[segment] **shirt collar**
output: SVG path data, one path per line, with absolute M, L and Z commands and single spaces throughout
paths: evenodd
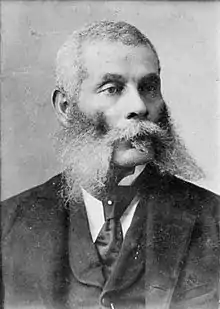
M 120 186 L 128 186 L 132 184 L 135 180 L 142 172 L 144 169 L 146 165 L 146 164 L 144 165 L 139 165 L 135 167 L 135 170 L 133 174 L 131 175 L 129 175 L 123 178 L 119 183 Z
M 91 194 L 81 187 L 82 192 L 87 214 L 89 226 L 93 242 L 95 241 L 105 220 L 104 217 L 103 205 L 101 201 L 92 196 Z M 146 165 L 140 165 L 135 167 L 135 170 L 133 174 L 125 177 L 119 183 L 120 186 L 127 186 L 131 185 L 134 181 L 141 173 L 144 169 Z M 127 213 L 125 213 L 125 217 L 128 217 L 129 219 L 126 220 L 124 224 L 125 231 L 124 232 L 127 230 L 128 226 L 130 223 L 133 216 L 134 211 L 137 204 L 137 200 L 134 200 L 134 203 L 131 203 L 131 209 L 130 206 L 126 212 L 130 212 L 130 218 L 129 217 Z

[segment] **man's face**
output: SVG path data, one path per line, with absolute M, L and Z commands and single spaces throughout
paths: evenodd
M 79 108 L 86 116 L 94 121 L 98 120 L 101 113 L 103 119 L 104 117 L 105 124 L 109 130 L 116 129 L 124 129 L 131 126 L 134 127 L 139 123 L 146 120 L 155 123 L 159 120 L 164 104 L 160 90 L 160 82 L 158 62 L 155 54 L 149 47 L 143 46 L 127 46 L 117 42 L 102 42 L 104 41 L 85 44 L 83 50 L 83 58 L 82 60 L 87 71 L 87 77 L 82 83 L 79 101 Z M 140 151 L 134 148 L 129 141 L 121 140 L 115 146 L 113 154 L 113 161 L 122 166 L 131 166 L 145 163 L 154 157 L 153 149 L 149 149 L 148 157 Z
M 114 180 L 111 173 L 117 170 L 127 171 L 126 166 L 131 170 L 134 166 L 150 162 L 159 168 L 161 172 L 168 172 L 172 174 L 177 174 L 184 178 L 191 179 L 200 172 L 193 160 L 186 150 L 184 145 L 175 132 L 169 111 L 164 102 L 160 90 L 160 83 L 158 62 L 155 53 L 147 46 L 126 46 L 119 43 L 102 42 L 89 43 L 84 45 L 83 56 L 82 60 L 87 70 L 87 75 L 81 86 L 78 104 L 66 104 L 65 96 L 57 92 L 58 97 L 54 96 L 54 104 L 62 122 L 63 114 L 59 112 L 66 107 L 72 108 L 67 115 L 71 115 L 70 126 L 64 126 L 59 133 L 60 158 L 64 168 L 67 190 L 69 197 L 77 200 L 81 198 L 81 191 L 80 186 L 95 196 L 100 194 L 105 187 Z

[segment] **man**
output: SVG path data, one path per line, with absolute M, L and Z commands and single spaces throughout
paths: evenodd
M 52 96 L 52 102 L 61 125 L 61 131 L 57 134 L 60 157 L 65 170 L 47 182 L 9 199 L 2 204 L 3 248 L 3 276 L 6 308 L 185 308 L 218 308 L 219 241 L 218 218 L 219 197 L 214 194 L 187 181 L 201 176 L 201 171 L 187 152 L 175 132 L 168 109 L 161 94 L 159 58 L 151 42 L 133 26 L 123 22 L 104 21 L 95 23 L 75 32 L 57 53 L 57 86 Z

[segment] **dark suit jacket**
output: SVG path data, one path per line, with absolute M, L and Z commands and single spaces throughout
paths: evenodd
M 110 307 L 110 303 L 114 304 L 114 308 L 186 309 L 193 308 L 218 308 L 219 258 L 219 210 L 220 200 L 218 196 L 213 193 L 177 178 L 167 175 L 162 176 L 155 172 L 144 176 L 139 187 L 141 198 L 130 227 L 126 235 L 121 253 L 112 275 L 106 284 L 102 274 L 102 267 L 90 234 L 84 205 L 67 201 L 62 193 L 61 175 L 56 176 L 44 184 L 29 190 L 9 199 L 2 203 L 2 239 L 3 281 L 5 292 L 5 308 L 102 308 L 100 304 Z

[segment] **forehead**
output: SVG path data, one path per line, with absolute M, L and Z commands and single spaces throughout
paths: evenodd
M 128 46 L 123 44 L 119 42 L 108 42 L 102 41 L 100 42 L 86 43 L 84 46 L 82 55 L 84 64 L 88 74 L 88 78 L 95 81 L 103 76 L 107 73 L 119 74 L 128 79 L 137 79 L 148 74 L 153 73 L 159 73 L 159 69 L 158 64 L 157 57 L 150 47 L 146 46 Z

